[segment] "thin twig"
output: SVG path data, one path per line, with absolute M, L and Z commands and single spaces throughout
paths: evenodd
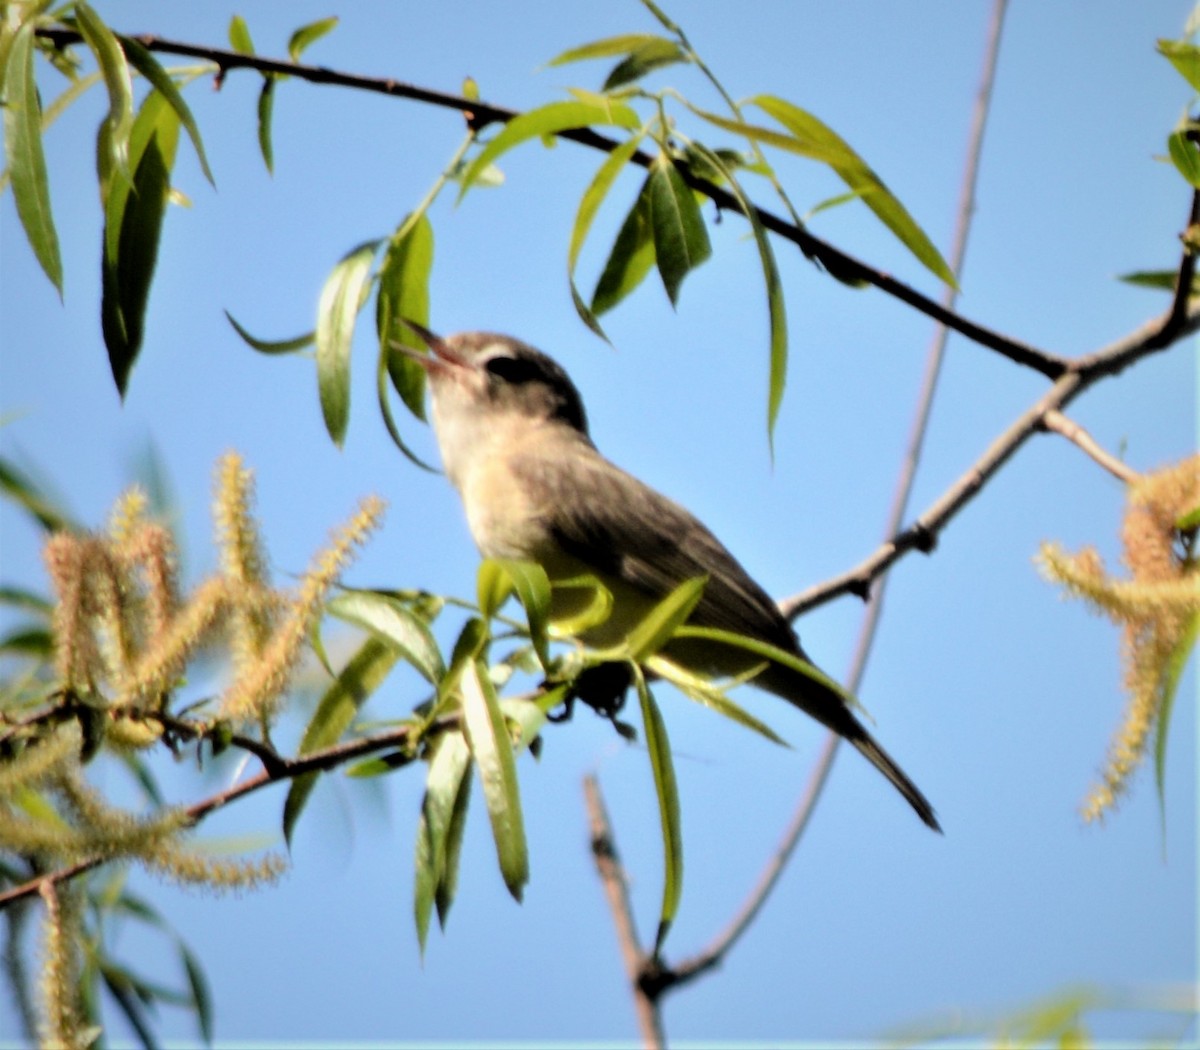
M 1057 433 L 1076 445 L 1101 466 L 1123 482 L 1129 484 L 1138 479 L 1139 474 L 1100 446 L 1086 429 L 1055 409 L 1045 414 L 1041 424 L 1045 430 Z
M 762 226 L 796 246 L 841 280 L 870 284 L 975 342 L 1053 380 L 1067 368 L 1064 359 L 976 323 L 946 307 L 889 274 L 872 267 L 809 232 L 806 228 L 763 208 L 753 208 Z M 145 33 L 128 37 L 148 49 L 212 62 L 218 69 L 218 84 L 228 71 L 241 68 L 294 77 L 313 83 L 333 85 L 408 99 L 462 113 L 475 132 L 493 123 L 505 123 L 520 115 L 518 111 L 392 79 L 349 74 L 323 67 L 262 57 L 219 48 L 198 46 Z M 682 175 L 691 187 L 707 196 L 719 209 L 743 215 L 743 207 L 734 194 L 684 169 Z M 600 151 L 613 152 L 621 143 L 585 127 L 556 132 L 557 137 Z M 68 29 L 41 27 L 36 34 L 61 48 L 81 41 L 78 33 Z M 630 157 L 630 163 L 646 169 L 655 161 L 651 155 L 639 150 Z
M 643 1043 L 650 1050 L 659 1050 L 666 1045 L 656 995 L 650 993 L 642 980 L 647 958 L 640 945 L 624 870 L 619 858 L 614 835 L 597 778 L 593 774 L 584 777 L 583 785 L 588 816 L 592 853 L 600 880 L 605 892 L 630 986 Z

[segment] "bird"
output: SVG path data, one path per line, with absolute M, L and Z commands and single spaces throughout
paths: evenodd
M 429 350 L 393 344 L 425 371 L 431 404 L 431 420 L 446 475 L 460 495 L 471 536 L 484 558 L 529 560 L 542 566 L 552 584 L 591 575 L 612 593 L 610 617 L 582 631 L 579 640 L 598 650 L 621 643 L 632 623 L 686 580 L 708 578 L 687 624 L 733 632 L 771 645 L 815 668 L 779 607 L 708 528 L 689 511 L 605 458 L 591 440 L 582 396 L 564 369 L 551 357 L 513 337 L 486 331 L 463 332 L 441 338 L 419 323 L 403 322 L 420 336 Z M 749 683 L 782 698 L 849 742 L 897 789 L 927 826 L 942 831 L 931 803 L 856 717 L 844 696 L 825 675 L 812 676 L 770 660 Z M 761 656 L 705 638 L 672 638 L 663 654 L 686 670 L 708 676 L 731 676 L 762 668 Z M 551 617 L 569 616 L 594 599 L 595 588 L 554 586 Z

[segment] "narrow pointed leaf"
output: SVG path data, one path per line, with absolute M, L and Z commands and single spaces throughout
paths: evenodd
M 288 52 L 293 62 L 299 62 L 303 51 L 313 43 L 334 29 L 339 21 L 338 16 L 331 16 L 306 25 L 296 30 L 289 39 L 288 46 Z
M 421 345 L 420 337 L 403 323 L 406 318 L 428 326 L 430 309 L 429 285 L 434 255 L 433 228 L 426 214 L 406 217 L 390 241 L 380 269 L 376 306 L 376 325 L 380 346 L 392 385 L 409 411 L 419 419 L 425 420 L 425 370 L 406 355 L 392 350 L 392 341 L 407 345 Z
M 833 159 L 827 162 L 853 191 L 860 194 L 864 202 L 912 254 L 930 271 L 951 287 L 957 287 L 953 273 L 939 251 L 901 203 L 863 159 L 835 132 L 812 114 L 782 99 L 768 95 L 759 95 L 752 102 L 782 124 L 800 142 L 813 143 L 847 155 L 848 159 Z
M 72 519 L 67 509 L 55 501 L 37 482 L 22 471 L 12 461 L 0 457 L 0 494 L 15 503 L 28 513 L 45 532 L 66 531 L 81 531 L 82 527 Z
M 1168 152 L 1173 164 L 1183 177 L 1195 188 L 1200 188 L 1200 150 L 1189 140 L 1185 131 L 1180 130 L 1173 133 L 1168 137 Z
M 1156 726 L 1155 753 L 1155 774 L 1162 822 L 1165 834 L 1166 817 L 1165 810 L 1165 771 L 1168 730 L 1174 702 L 1183 672 L 1200 635 L 1200 612 L 1193 615 L 1177 645 L 1168 657 L 1161 688 L 1162 694 Z
M 376 378 L 376 387 L 377 401 L 384 424 L 389 436 L 397 447 L 413 464 L 426 471 L 437 473 L 437 468 L 425 462 L 406 443 L 395 420 L 390 400 L 389 389 L 391 382 L 388 369 L 389 359 L 400 352 L 389 346 L 386 354 L 382 353 L 377 357 Z
M 700 209 L 694 194 L 668 156 L 661 153 L 652 166 L 647 184 L 650 208 L 650 215 L 656 262 L 665 288 L 672 305 L 676 304 L 680 287 L 687 274 L 711 256 L 711 247 Z
M 1137 271 L 1117 276 L 1117 280 L 1137 286 L 1170 292 L 1174 291 L 1178 281 L 1178 272 L 1174 270 L 1164 270 L 1160 271 Z M 1193 275 L 1192 285 L 1189 295 L 1194 296 L 1200 295 L 1200 276 Z
M 491 824 L 501 874 L 510 893 L 519 902 L 528 877 L 528 856 L 512 745 L 494 688 L 481 661 L 471 660 L 464 668 L 461 679 L 462 710 L 470 749 L 476 764 Z
M 548 62 L 546 66 L 558 66 L 579 61 L 625 55 L 651 44 L 670 45 L 675 46 L 673 42 L 656 34 L 636 33 L 618 35 L 598 40 L 564 51 Z
M 736 198 L 752 229 L 762 268 L 767 296 L 770 331 L 768 410 L 768 439 L 773 453 L 773 435 L 785 388 L 788 362 L 788 333 L 785 302 L 780 275 L 771 243 L 752 203 L 724 158 L 716 152 L 695 142 L 694 147 L 709 165 L 719 172 Z
M 655 263 L 655 247 L 650 215 L 648 178 L 623 223 L 618 233 L 592 297 L 590 312 L 596 317 L 613 308 L 640 284 Z
M 128 146 L 128 159 L 134 173 L 131 185 L 115 178 L 108 183 L 105 205 L 105 225 L 102 282 L 101 322 L 111 370 L 119 393 L 123 397 L 127 389 L 129 377 L 143 342 L 145 315 L 157 259 L 162 223 L 170 196 L 170 176 L 178 143 L 179 118 L 158 92 L 148 94 L 132 130 Z
M 448 912 L 456 894 L 462 847 L 466 824 L 471 788 L 470 777 L 464 776 L 460 782 L 446 834 L 442 875 L 437 887 L 435 900 L 440 928 L 444 929 L 448 918 Z
M 199 129 L 190 110 L 173 80 L 149 51 L 133 38 L 118 37 L 129 61 L 165 99 L 175 112 L 193 144 L 203 173 L 208 181 L 215 186 L 215 181 L 208 163 Z
M 342 446 L 348 422 L 350 402 L 350 353 L 355 324 L 368 286 L 370 268 L 380 241 L 368 241 L 356 247 L 339 261 L 326 281 L 319 300 L 316 330 L 316 353 L 318 382 L 321 406 L 326 428 L 336 445 Z
M 60 248 L 52 216 L 47 172 L 42 144 L 42 118 L 34 71 L 33 41 L 35 25 L 28 21 L 16 33 L 10 48 L 3 86 L 5 104 L 3 110 L 6 164 L 12 183 L 15 206 L 27 239 L 43 271 L 62 297 L 63 279 Z
M 459 197 L 461 199 L 486 168 L 506 152 L 532 138 L 542 138 L 565 130 L 597 125 L 636 128 L 642 124 L 636 112 L 626 105 L 617 102 L 587 103 L 580 101 L 553 102 L 512 118 L 467 167 L 461 178 Z
M 261 155 L 268 172 L 273 174 L 273 148 L 272 127 L 275 93 L 278 77 L 273 74 L 266 74 L 257 101 L 257 134 Z
M 448 731 L 438 736 L 430 747 L 429 769 L 416 838 L 414 897 L 414 914 L 420 948 L 423 954 L 433 907 L 446 875 L 447 841 L 453 820 L 453 814 L 470 768 L 470 753 L 462 732 Z
M 250 334 L 228 311 L 224 311 L 228 321 L 242 339 L 252 348 L 261 353 L 269 355 L 287 354 L 302 350 L 315 342 L 316 335 L 315 330 L 290 339 L 274 341 L 261 340 Z
M 337 743 L 349 727 L 361 706 L 380 686 L 400 656 L 398 648 L 375 637 L 366 639 L 322 696 L 304 732 L 298 750 L 301 756 Z M 307 773 L 293 779 L 285 802 L 283 814 L 283 831 L 285 840 L 290 846 L 295 825 L 316 782 L 318 773 Z
M 607 92 L 637 81 L 652 71 L 671 65 L 688 61 L 687 53 L 674 41 L 656 38 L 645 42 L 629 52 L 624 59 L 611 70 L 603 85 L 602 90 Z
M 580 316 L 586 325 L 603 338 L 607 339 L 598 322 L 579 294 L 575 282 L 575 272 L 578 258 L 599 208 L 606 197 L 617 176 L 624 168 L 641 143 L 643 137 L 640 133 L 630 138 L 611 152 L 597 171 L 581 199 L 572 230 L 568 254 L 568 275 L 573 301 Z
M 513 590 L 513 581 L 500 562 L 493 559 L 484 559 L 480 564 L 477 574 L 477 605 L 485 619 L 491 619 L 498 612 Z
M 435 684 L 445 673 L 445 667 L 439 647 L 427 623 L 405 603 L 394 596 L 375 591 L 347 589 L 328 602 L 326 609 L 331 615 L 370 631 L 380 639 L 387 642 L 431 684 Z
M 765 724 L 728 697 L 725 691 L 708 680 L 696 675 L 662 655 L 650 656 L 646 662 L 647 667 L 682 690 L 689 698 L 758 733 L 773 743 L 785 747 L 789 746 L 786 741 Z M 753 681 L 753 674 L 747 679 Z M 765 660 L 762 667 L 768 666 Z
M 656 652 L 671 639 L 685 623 L 701 597 L 708 578 L 700 577 L 683 582 L 652 608 L 628 635 L 627 642 L 631 659 L 640 662 Z
M 643 676 L 639 671 L 635 678 L 642 715 L 647 749 L 650 759 L 658 803 L 664 851 L 664 887 L 654 951 L 655 956 L 659 953 L 669 928 L 677 913 L 682 890 L 683 870 L 683 857 L 681 815 L 678 791 L 665 723 Z
M 177 947 L 186 975 L 191 998 L 196 1014 L 201 1037 L 205 1044 L 212 1045 L 213 1039 L 213 1012 L 212 999 L 206 976 L 198 959 L 183 942 L 179 940 Z
M 433 709 L 427 717 L 429 722 L 433 721 L 448 705 L 455 695 L 465 668 L 486 650 L 490 640 L 489 630 L 486 621 L 478 617 L 471 617 L 463 626 L 455 642 L 446 671 L 437 684 L 437 700 Z

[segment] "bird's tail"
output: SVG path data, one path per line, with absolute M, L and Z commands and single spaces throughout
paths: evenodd
M 847 712 L 856 732 L 843 733 L 847 740 L 891 782 L 909 803 L 923 822 L 938 833 L 943 832 L 929 801 L 885 750 L 873 739 L 862 725 Z

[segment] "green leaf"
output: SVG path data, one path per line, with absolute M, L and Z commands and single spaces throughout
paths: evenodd
M 395 351 L 390 344 L 394 341 L 407 345 L 421 344 L 420 336 L 403 322 L 406 318 L 428 326 L 430 311 L 429 284 L 434 254 L 433 227 L 424 211 L 405 218 L 390 241 L 380 269 L 376 306 L 376 324 L 380 347 L 392 385 L 409 411 L 419 419 L 425 420 L 425 369 L 405 354 Z
M 490 635 L 487 622 L 479 617 L 472 617 L 467 620 L 455 642 L 446 672 L 437 683 L 437 697 L 434 707 L 427 716 L 427 723 L 432 723 L 454 696 L 465 668 L 478 657 L 485 652 L 490 641 Z
M 646 666 L 661 677 L 675 685 L 690 698 L 743 726 L 758 733 L 773 743 L 786 747 L 790 745 L 765 724 L 729 698 L 724 689 L 718 687 L 711 681 L 692 672 L 660 653 L 647 658 Z M 756 672 L 768 664 L 765 660 L 760 668 L 753 669 L 747 674 L 738 678 L 738 684 L 743 680 L 752 680 Z
M 529 747 L 539 734 L 547 721 L 547 713 L 561 702 L 566 693 L 566 686 L 562 685 L 543 693 L 536 701 L 519 698 L 508 698 L 500 701 L 500 708 L 506 720 L 515 724 L 518 734 L 513 747 L 518 755 Z
M 202 1040 L 210 1046 L 213 1040 L 213 1013 L 211 993 L 202 966 L 197 958 L 182 941 L 177 941 L 177 946 L 184 969 Z
M 623 223 L 617 235 L 592 297 L 590 312 L 597 317 L 614 307 L 639 285 L 649 272 L 655 261 L 655 247 L 650 215 L 648 178 Z
M 673 42 L 655 34 L 635 33 L 618 35 L 598 40 L 564 51 L 549 61 L 546 65 L 552 67 L 580 61 L 628 54 L 648 45 L 654 44 L 676 46 Z
M 586 591 L 589 596 L 587 601 L 582 603 L 573 595 L 570 605 L 570 612 L 553 615 L 547 626 L 548 633 L 555 637 L 569 637 L 577 635 L 608 620 L 612 612 L 613 600 L 611 591 L 594 575 L 587 574 L 577 577 L 553 580 L 551 584 L 552 590 Z
M 347 589 L 328 602 L 326 608 L 328 613 L 344 621 L 360 626 L 389 644 L 431 684 L 435 684 L 445 673 L 445 667 L 440 650 L 426 621 L 406 603 L 392 595 L 370 590 Z
M 683 856 L 680 802 L 666 725 L 639 668 L 634 676 L 642 714 L 647 749 L 650 759 L 658 803 L 664 851 L 664 883 L 659 922 L 655 940 L 654 956 L 659 954 L 670 926 L 676 916 L 682 892 Z
M 130 62 L 165 99 L 175 112 L 193 144 L 203 173 L 211 185 L 215 186 L 215 180 L 209 167 L 199 129 L 191 112 L 173 80 L 147 49 L 134 39 L 122 36 L 118 38 Z
M 1194 188 L 1200 188 L 1200 150 L 1188 139 L 1186 131 L 1181 129 L 1172 133 L 1167 140 L 1169 156 L 1176 168 Z
M 7 655 L 33 657 L 40 659 L 48 659 L 53 655 L 55 647 L 53 634 L 45 627 L 26 626 L 16 628 L 0 635 L 0 654 Z
M 1194 613 L 1183 632 L 1178 643 L 1168 656 L 1161 684 L 1161 694 L 1156 728 L 1155 751 L 1155 774 L 1164 835 L 1166 826 L 1165 769 L 1168 730 L 1174 702 L 1184 669 L 1200 635 L 1200 613 Z
M 7 459 L 0 458 L 0 493 L 24 509 L 38 524 L 47 533 L 63 530 L 70 531 L 80 531 L 80 527 L 71 518 L 68 512 L 56 503 L 28 476 Z
M 55 607 L 54 603 L 37 593 L 24 588 L 7 585 L 0 585 L 0 605 L 5 605 L 15 609 L 20 609 L 46 617 L 51 615 Z M 5 469 L 4 463 L 0 460 L 0 473 Z
M 626 643 L 632 660 L 640 662 L 659 651 L 676 633 L 688 619 L 702 595 L 708 580 L 707 576 L 685 581 L 674 589 L 648 612 L 629 633 Z
M 463 197 L 484 170 L 504 153 L 530 139 L 553 135 L 565 130 L 596 125 L 638 128 L 641 122 L 636 112 L 626 105 L 616 102 L 584 102 L 576 100 L 551 103 L 512 118 L 467 167 L 461 177 L 459 199 Z
M 287 48 L 292 61 L 299 62 L 303 51 L 314 42 L 327 34 L 336 27 L 339 21 L 338 16 L 332 16 L 308 24 L 298 29 L 290 36 Z
M 400 353 L 394 347 L 389 346 L 386 354 L 381 352 L 377 357 L 376 378 L 376 389 L 377 401 L 385 427 L 394 444 L 410 461 L 420 468 L 433 473 L 438 473 L 437 469 L 418 457 L 415 452 L 408 447 L 395 420 L 389 397 L 389 376 L 388 365 L 391 357 Z
M 832 166 L 841 163 L 853 163 L 857 155 L 830 140 L 814 140 L 783 133 L 739 119 L 728 118 L 696 107 L 689 103 L 687 107 L 704 120 L 722 129 L 750 140 Z
M 501 559 L 494 562 L 508 577 L 526 613 L 529 625 L 531 642 L 544 669 L 550 662 L 547 632 L 551 600 L 551 586 L 545 570 L 535 562 L 510 559 Z
M 1200 527 L 1200 504 L 1190 510 L 1179 516 L 1174 523 L 1174 527 L 1180 531 L 1194 530 Z
M 343 444 L 349 416 L 350 382 L 350 351 L 357 315 L 363 304 L 369 285 L 369 270 L 381 241 L 374 240 L 360 244 L 340 260 L 327 279 L 320 296 L 316 329 L 316 354 L 319 391 L 323 416 L 328 433 L 339 448 Z
M 312 331 L 290 339 L 274 341 L 261 340 L 251 335 L 226 309 L 225 316 L 240 337 L 253 349 L 264 354 L 272 355 L 293 353 L 301 350 L 315 342 L 316 332 Z
M 840 136 L 812 114 L 782 99 L 768 95 L 761 95 L 750 100 L 782 124 L 800 143 L 810 143 L 827 150 L 834 156 L 827 162 L 850 188 L 861 196 L 864 202 L 912 254 L 929 270 L 951 287 L 957 287 L 953 273 L 937 248 L 900 202 L 866 163 Z M 845 159 L 838 159 L 838 153 L 845 154 Z
M 788 336 L 785 301 L 778 267 L 770 241 L 754 207 L 723 156 L 698 143 L 694 143 L 693 147 L 707 163 L 719 172 L 736 198 L 751 226 L 761 263 L 767 295 L 770 330 L 770 356 L 768 402 L 768 438 L 773 454 L 773 435 L 785 388 L 788 362 Z
M 34 24 L 28 21 L 18 29 L 11 45 L 3 83 L 4 102 L 3 111 L 6 163 L 12 182 L 14 202 L 27 239 L 42 269 L 62 298 L 63 278 L 60 249 L 51 209 L 47 172 L 42 145 L 41 108 L 35 79 L 33 50 Z
M 128 139 L 127 156 L 133 171 L 132 185 L 116 178 L 107 184 L 102 279 L 101 322 L 111 370 L 120 396 L 124 397 L 132 368 L 143 343 L 145 314 L 157 259 L 162 223 L 170 195 L 170 174 L 175 158 L 180 122 L 177 114 L 157 91 L 146 96 Z
M 1181 40 L 1160 40 L 1156 43 L 1159 53 L 1166 57 L 1180 74 L 1185 78 L 1194 91 L 1200 92 L 1200 48 Z
M 444 926 L 448 909 L 453 900 L 457 869 L 457 845 L 451 842 L 456 812 L 460 810 L 458 825 L 464 825 L 469 789 L 470 752 L 462 732 L 447 731 L 436 738 L 429 747 L 429 768 L 416 837 L 414 895 L 414 913 L 420 950 L 423 955 L 430 920 L 435 902 L 437 902 L 440 922 Z M 453 857 L 448 854 L 450 845 L 456 845 Z M 453 862 L 448 871 L 448 860 Z
M 255 50 L 247 22 L 240 14 L 234 14 L 231 19 L 228 30 L 228 37 L 231 48 L 239 53 L 247 55 L 255 55 Z
M 261 154 L 268 172 L 273 174 L 273 156 L 272 123 L 276 84 L 279 78 L 272 74 L 265 74 L 257 103 L 257 133 Z
M 608 92 L 627 84 L 635 82 L 654 70 L 678 63 L 690 61 L 687 54 L 675 41 L 663 39 L 653 39 L 642 44 L 629 52 L 627 56 L 611 70 L 601 89 Z
M 376 691 L 401 655 L 398 648 L 375 637 L 368 637 L 321 697 L 301 739 L 297 754 L 305 755 L 337 743 L 352 723 L 358 711 L 369 696 Z M 283 833 L 289 848 L 296 823 L 316 782 L 318 773 L 305 773 L 292 780 L 283 810 Z
M 1170 292 L 1174 292 L 1178 281 L 1178 273 L 1175 269 L 1161 271 L 1137 271 L 1117 276 L 1117 280 L 1137 286 Z M 1192 286 L 1189 295 L 1193 296 L 1200 295 L 1200 275 L 1193 275 Z
M 473 659 L 464 667 L 461 679 L 462 710 L 468 743 L 477 767 L 490 820 L 501 874 L 511 895 L 520 902 L 528 876 L 528 856 L 512 745 L 493 685 L 482 661 Z
M 578 258 L 599 208 L 606 197 L 617 176 L 624 168 L 641 143 L 643 136 L 640 132 L 620 145 L 609 154 L 596 173 L 581 199 L 572 230 L 568 254 L 568 275 L 573 302 L 580 317 L 589 328 L 602 338 L 607 339 L 594 314 L 584 303 L 577 289 L 574 277 Z
M 687 274 L 711 256 L 711 246 L 696 197 L 666 153 L 660 153 L 651 167 L 647 185 L 656 262 L 665 288 L 672 305 L 676 304 L 680 287 Z
M 485 559 L 480 563 L 477 573 L 477 604 L 483 617 L 490 620 L 498 612 L 513 590 L 513 581 L 500 562 L 492 559 Z
M 99 18 L 90 6 L 81 0 L 74 4 L 76 24 L 84 40 L 95 55 L 104 79 L 110 102 L 108 114 L 101 123 L 97 142 L 97 167 L 103 200 L 108 198 L 112 180 L 117 177 L 126 184 L 131 180 L 129 150 L 129 142 L 134 120 L 132 82 L 125 55 L 116 36 Z

